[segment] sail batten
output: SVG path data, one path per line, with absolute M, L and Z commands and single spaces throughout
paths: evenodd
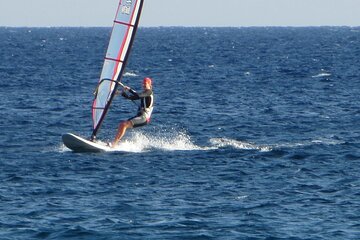
M 120 24 L 128 26 L 134 27 L 134 25 L 127 23 L 116 21 L 113 22 L 119 24 Z
M 123 62 L 123 61 L 116 59 L 104 57 L 106 58 L 103 59 L 116 62 Z
M 104 60 L 102 71 L 100 77 L 92 107 L 93 127 L 92 139 L 94 139 L 105 117 L 116 91 L 118 85 L 117 81 L 121 81 L 131 48 L 135 36 L 139 21 L 144 0 L 120 0 L 115 18 L 107 51 Z

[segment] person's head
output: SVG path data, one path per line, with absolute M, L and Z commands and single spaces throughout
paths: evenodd
M 146 89 L 152 89 L 152 79 L 148 77 L 145 77 L 143 80 L 143 87 Z

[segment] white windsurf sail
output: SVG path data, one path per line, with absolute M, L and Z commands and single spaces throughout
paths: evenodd
M 144 0 L 120 0 L 115 18 L 111 35 L 103 66 L 99 82 L 95 92 L 95 96 L 92 107 L 93 131 L 91 139 L 95 139 L 108 110 L 123 75 L 124 71 L 134 39 L 139 22 Z

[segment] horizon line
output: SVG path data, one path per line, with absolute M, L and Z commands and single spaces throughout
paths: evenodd
M 177 28 L 175 27 L 184 28 L 258 28 L 267 28 L 272 27 L 279 28 L 283 27 L 286 28 L 290 28 L 318 27 L 343 27 L 356 28 L 360 27 L 360 25 L 245 25 L 241 26 L 227 25 L 162 25 L 164 26 L 158 25 L 154 25 L 142 26 L 140 25 L 137 27 L 142 28 Z M 21 26 L 14 26 L 0 25 L 0 28 L 111 28 L 114 26 L 110 25 L 109 26 L 103 25 L 88 25 L 90 26 L 81 25 L 75 26 L 77 25 L 59 25 L 47 26 L 43 25 L 39 26 L 25 26 L 27 25 Z

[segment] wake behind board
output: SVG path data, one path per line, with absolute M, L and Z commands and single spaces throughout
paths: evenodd
M 98 152 L 111 151 L 111 148 L 103 144 L 98 143 L 87 140 L 81 137 L 71 133 L 67 133 L 62 136 L 62 139 L 65 146 L 72 150 L 76 152 Z

